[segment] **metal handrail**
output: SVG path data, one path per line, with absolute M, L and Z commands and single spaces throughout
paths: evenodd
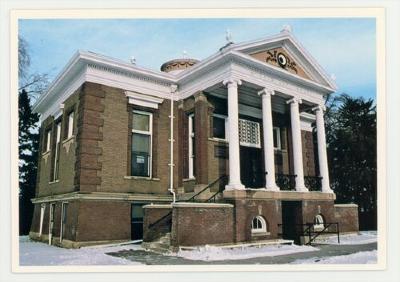
M 191 202 L 194 202 L 195 198 L 202 193 L 212 186 L 218 182 L 222 179 L 227 177 L 227 175 L 223 175 L 221 176 L 212 182 L 210 183 L 200 191 L 187 200 L 186 201 Z M 184 199 L 179 201 L 185 201 Z M 219 190 L 218 193 L 220 192 Z
M 316 238 L 322 234 L 336 234 L 337 236 L 338 243 L 340 243 L 340 237 L 339 222 L 333 222 L 331 223 L 324 223 L 324 227 L 322 230 L 318 231 L 314 229 L 314 223 L 296 224 L 294 225 L 304 227 L 304 226 L 308 227 L 306 229 L 302 228 L 302 232 L 298 235 L 301 236 L 308 236 L 309 240 L 307 244 L 307 245 L 311 245 L 311 244 Z M 330 226 L 336 226 L 336 230 L 334 231 L 327 231 Z M 282 227 L 284 225 L 282 224 L 278 224 L 278 227 Z M 278 233 L 278 235 L 283 235 L 283 230 L 282 233 Z

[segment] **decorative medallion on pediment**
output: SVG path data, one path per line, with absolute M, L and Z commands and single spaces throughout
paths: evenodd
M 309 77 L 301 67 L 301 66 L 296 63 L 283 48 L 277 48 L 263 51 L 251 54 L 251 56 L 259 60 L 264 62 L 281 68 L 289 72 L 297 75 L 307 79 L 311 79 Z

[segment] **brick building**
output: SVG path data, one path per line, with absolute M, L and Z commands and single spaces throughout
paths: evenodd
M 153 71 L 139 66 L 90 52 L 77 52 L 34 106 L 35 111 L 41 114 L 40 151 L 34 214 L 30 236 L 35 239 L 67 247 L 142 239 L 148 243 L 166 236 L 173 247 L 208 244 L 231 243 L 282 238 L 298 240 L 307 225 L 314 230 L 323 229 L 331 223 L 339 222 L 341 232 L 358 231 L 357 205 L 334 205 L 335 193 L 330 189 L 323 115 L 325 96 L 335 91 L 335 84 L 319 65 L 286 28 L 276 35 L 259 40 L 236 44 L 229 42 L 213 55 L 201 61 L 186 58 L 169 61 L 161 66 L 161 71 Z

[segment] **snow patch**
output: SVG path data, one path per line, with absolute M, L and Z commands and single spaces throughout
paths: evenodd
M 213 261 L 232 260 L 237 260 L 254 258 L 261 257 L 271 257 L 290 254 L 302 252 L 307 252 L 318 251 L 319 249 L 314 247 L 308 246 L 299 246 L 294 244 L 292 245 L 278 245 L 259 247 L 247 247 L 239 248 L 241 247 L 229 248 L 224 247 L 208 246 L 200 247 L 194 250 L 180 250 L 179 252 L 167 254 L 169 256 L 176 256 L 191 260 Z
M 123 265 L 142 264 L 140 263 L 108 255 L 106 253 L 117 252 L 124 250 L 139 250 L 141 249 L 140 245 L 127 245 L 108 247 L 101 247 L 93 248 L 85 247 L 78 249 L 66 249 L 53 246 L 43 243 L 30 240 L 28 236 L 21 236 L 19 242 L 19 261 L 21 266 L 65 265 Z
M 360 231 L 360 232 L 352 234 L 348 234 L 340 235 L 340 245 L 357 245 L 373 243 L 377 242 L 377 231 Z M 332 236 L 323 238 L 319 238 L 314 242 L 317 243 L 321 243 L 325 244 L 336 245 L 338 244 L 336 235 Z
M 321 258 L 315 257 L 307 259 L 302 259 L 291 262 L 291 264 L 377 264 L 377 249 L 372 251 L 367 251 L 359 252 L 347 255 L 336 256 L 328 257 L 323 257 Z

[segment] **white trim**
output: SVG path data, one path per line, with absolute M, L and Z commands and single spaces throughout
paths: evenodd
M 56 124 L 56 133 L 55 152 L 54 162 L 53 175 L 53 181 L 51 182 L 57 182 L 55 181 L 59 180 L 59 156 L 60 152 L 59 151 L 59 146 L 61 139 L 61 120 L 59 120 Z
M 188 175 L 189 179 L 193 179 L 194 177 L 194 162 L 195 154 L 193 151 L 193 142 L 195 142 L 195 132 L 193 131 L 194 115 L 195 114 L 189 114 L 188 117 L 188 164 L 188 170 L 189 168 Z
M 149 112 L 136 110 L 133 110 L 133 113 L 142 114 L 140 115 L 145 115 L 149 116 L 149 131 L 137 130 L 132 127 L 132 133 L 136 133 L 138 134 L 145 135 L 149 136 L 150 140 L 149 139 L 150 144 L 149 149 L 148 170 L 148 178 L 151 179 L 152 177 L 152 155 L 153 127 L 153 114 Z M 131 160 L 131 166 L 132 164 L 132 158 Z M 138 176 L 136 175 L 130 175 L 133 176 Z M 131 144 L 130 144 L 131 146 L 133 145 Z
M 282 149 L 281 144 L 281 132 L 279 127 L 273 127 L 273 132 L 276 132 L 277 140 L 277 144 L 276 148 L 274 145 L 274 149 L 276 150 L 280 150 Z
M 49 229 L 48 240 L 48 244 L 51 245 L 52 241 L 52 235 L 54 227 L 54 218 L 55 208 L 56 204 L 54 203 L 50 203 L 49 214 Z
M 266 233 L 268 232 L 267 228 L 267 224 L 265 219 L 262 216 L 258 215 L 253 218 L 251 224 L 251 231 L 252 235 L 257 234 Z M 261 226 L 261 228 L 255 227 L 253 224 L 254 220 L 258 220 L 256 221 L 259 222 Z
M 64 220 L 63 220 L 66 215 L 65 214 L 65 207 L 66 203 L 68 206 L 68 202 L 62 202 L 61 205 L 61 215 L 60 230 L 60 234 L 59 239 L 61 244 L 62 243 L 64 227 Z
M 163 99 L 150 96 L 132 92 L 128 91 L 125 91 L 125 94 L 128 98 L 128 103 L 131 104 L 150 108 L 157 109 L 158 109 L 158 105 L 163 102 Z
M 41 236 L 42 235 L 43 227 L 44 216 L 46 207 L 46 204 L 42 203 L 40 206 L 40 221 L 39 232 L 39 236 Z
M 68 123 L 67 138 L 65 139 L 69 139 L 73 136 L 74 120 L 74 111 L 71 111 L 68 115 Z
M 52 130 L 50 129 L 47 130 L 46 139 L 46 151 L 43 153 L 47 153 L 50 152 L 51 146 L 51 136 Z

